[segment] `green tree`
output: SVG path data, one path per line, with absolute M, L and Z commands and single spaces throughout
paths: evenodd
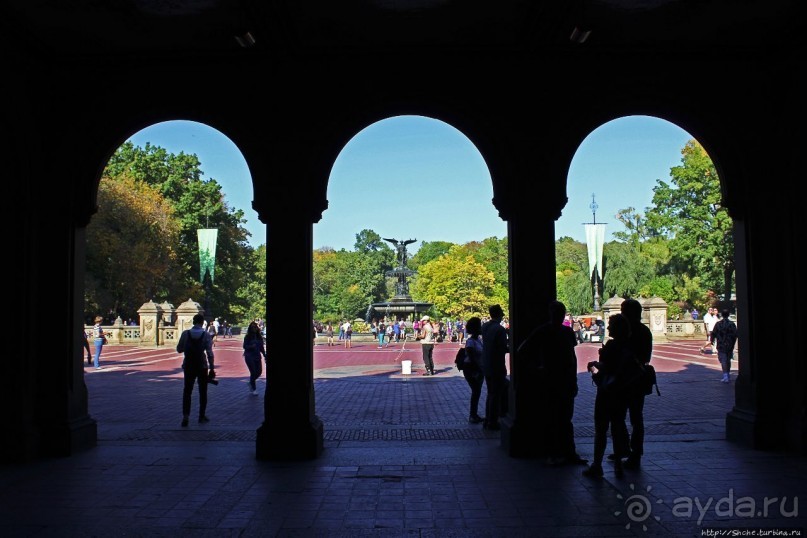
M 483 265 L 494 274 L 496 284 L 507 288 L 509 280 L 509 261 L 508 238 L 503 238 L 490 237 L 480 241 L 473 241 L 461 246 L 461 250 L 458 255 L 465 253 L 472 255 L 475 261 Z
M 636 251 L 640 250 L 642 242 L 648 240 L 645 219 L 632 207 L 628 207 L 617 212 L 615 216 L 618 221 L 622 223 L 625 228 L 625 231 L 616 231 L 612 233 L 616 240 L 626 243 L 632 246 Z
M 456 244 L 444 241 L 435 241 L 433 242 L 422 242 L 421 245 L 417 251 L 410 259 L 408 265 L 410 269 L 417 270 L 421 266 L 448 253 L 451 247 Z
M 592 312 L 593 302 L 593 291 L 590 278 L 587 275 L 587 271 L 567 271 L 560 271 L 557 277 L 558 297 L 566 306 L 568 311 L 577 314 L 583 314 Z
M 368 251 L 360 252 L 343 250 L 335 252 L 331 249 L 315 251 L 313 272 L 314 280 L 314 310 L 316 319 L 347 319 L 364 318 L 370 304 L 381 301 L 381 294 L 386 293 L 383 261 L 378 252 Z
M 230 306 L 232 314 L 239 324 L 246 325 L 251 321 L 258 318 L 265 319 L 267 314 L 266 303 L 267 292 L 266 287 L 266 245 L 261 245 L 250 254 L 248 260 L 243 269 L 248 276 L 245 283 L 236 292 L 238 301 L 233 302 Z
M 609 297 L 616 296 L 625 298 L 636 297 L 642 287 L 652 280 L 655 274 L 652 262 L 643 256 L 634 244 L 614 242 L 604 244 L 604 264 L 603 280 L 605 300 Z
M 367 254 L 379 252 L 394 253 L 386 241 L 383 240 L 379 234 L 372 230 L 368 229 L 364 229 L 355 235 L 354 251 Z
M 176 250 L 180 231 L 171 203 L 164 199 L 157 189 L 127 174 L 123 174 L 115 180 L 102 179 L 98 193 L 99 211 L 87 227 L 86 240 L 89 246 L 85 261 L 85 312 L 119 316 L 125 319 L 137 317 L 137 310 L 150 299 L 159 302 L 169 297 L 186 297 L 190 293 L 198 292 L 198 288 L 188 285 L 187 266 L 183 266 Z
M 584 243 L 577 241 L 570 237 L 565 236 L 558 239 L 555 244 L 556 266 L 556 293 L 558 300 L 562 301 L 570 312 L 577 314 L 589 313 L 593 305 L 593 293 L 588 264 L 588 256 L 587 247 Z
M 669 183 L 659 180 L 653 190 L 653 207 L 647 211 L 647 224 L 652 233 L 668 237 L 671 256 L 671 271 L 692 278 L 700 277 L 708 289 L 722 289 L 725 297 L 731 297 L 734 271 L 734 244 L 731 218 L 723 205 L 719 179 L 713 163 L 701 145 L 694 140 L 690 140 L 682 150 L 682 164 L 671 169 Z
M 355 252 L 367 258 L 364 263 L 368 271 L 373 271 L 377 278 L 373 279 L 374 285 L 370 291 L 372 302 L 384 301 L 394 293 L 394 277 L 386 277 L 387 271 L 391 270 L 396 264 L 397 251 L 392 249 L 386 241 L 373 230 L 365 229 L 357 234 L 354 246 Z
M 420 300 L 432 303 L 438 317 L 446 316 L 455 319 L 461 317 L 480 316 L 487 315 L 487 309 L 495 292 L 495 275 L 470 255 L 463 256 L 461 247 L 455 245 L 448 253 L 421 266 L 413 287 L 413 296 Z M 507 308 L 506 302 L 502 307 Z
M 130 140 L 119 147 L 110 159 L 105 169 L 106 176 L 115 177 L 125 172 L 133 177 L 158 188 L 166 198 L 175 201 L 179 200 L 186 184 L 190 181 L 201 181 L 202 174 L 201 163 L 196 155 L 182 152 L 173 155 L 163 148 L 146 143 L 144 147 L 135 146 Z
M 589 272 L 588 261 L 587 246 L 583 243 L 579 242 L 568 236 L 565 236 L 558 239 L 555 244 L 556 268 L 560 271 L 565 271 L 569 270 L 573 272 L 580 271 Z
M 313 283 L 314 319 L 325 321 L 337 321 L 344 318 L 345 309 L 339 302 L 340 295 L 337 290 L 341 289 L 339 274 L 340 263 L 338 258 L 344 251 L 338 253 L 331 248 L 316 249 L 313 254 Z
M 255 276 L 251 274 L 253 249 L 247 244 L 249 234 L 243 226 L 245 222 L 242 211 L 230 208 L 226 202 L 219 185 L 214 179 L 203 181 L 198 157 L 182 153 L 174 155 L 159 147 L 148 144 L 142 149 L 127 141 L 111 156 L 103 176 L 112 182 L 122 177 L 130 177 L 152 187 L 173 206 L 173 215 L 179 226 L 179 231 L 173 247 L 176 251 L 177 265 L 160 268 L 182 280 L 184 288 L 197 290 L 194 294 L 201 302 L 204 298 L 200 290 L 199 259 L 197 229 L 210 227 L 218 230 L 215 277 L 209 298 L 214 315 L 231 319 L 236 312 L 246 312 L 251 306 L 242 302 L 248 294 L 239 292 L 240 288 L 247 285 Z M 99 213 L 105 210 L 102 206 Z

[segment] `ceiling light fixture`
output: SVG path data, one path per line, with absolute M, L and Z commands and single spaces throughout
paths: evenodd
M 575 27 L 569 37 L 570 41 L 580 44 L 584 43 L 589 37 L 591 33 L 591 30 L 582 30 L 578 27 Z
M 249 31 L 239 36 L 235 36 L 235 40 L 241 47 L 246 48 L 252 47 L 256 42 L 254 36 Z

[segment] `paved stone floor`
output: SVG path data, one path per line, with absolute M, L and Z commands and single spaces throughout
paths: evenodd
M 696 342 L 657 344 L 653 353 L 663 394 L 648 397 L 646 408 L 647 437 L 642 467 L 617 478 L 608 465 L 603 480 L 583 478 L 580 467 L 550 467 L 540 460 L 508 458 L 496 434 L 467 423 L 468 386 L 452 364 L 456 343 L 437 346 L 437 377 L 421 377 L 419 349 L 410 343 L 381 349 L 370 343 L 355 342 L 353 349 L 320 345 L 315 348 L 316 412 L 325 425 L 325 450 L 319 459 L 301 462 L 266 462 L 255 459 L 255 431 L 262 421 L 263 380 L 259 381 L 260 397 L 248 394 L 239 339 L 220 340 L 216 348 L 220 386 L 210 387 L 209 424 L 180 428 L 181 360 L 173 350 L 108 347 L 102 353 L 103 370 L 86 369 L 91 416 L 98 422 L 99 446 L 71 457 L 4 466 L 0 472 L 0 536 L 271 536 L 487 537 L 626 536 L 804 536 L 807 519 L 807 460 L 803 455 L 755 451 L 724 440 L 725 415 L 733 406 L 733 385 L 720 384 L 716 358 L 699 355 Z M 586 374 L 581 372 L 575 414 L 576 443 L 582 456 L 591 458 L 593 389 Z M 578 346 L 579 368 L 596 355 L 597 344 Z M 413 360 L 413 375 L 402 374 L 401 360 Z

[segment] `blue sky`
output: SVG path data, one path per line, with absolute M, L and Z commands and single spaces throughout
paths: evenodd
M 461 244 L 474 240 L 506 236 L 506 223 L 501 220 L 491 202 L 492 192 L 490 175 L 482 156 L 462 133 L 443 122 L 418 116 L 401 116 L 380 121 L 359 132 L 343 149 L 332 168 L 328 189 L 329 207 L 314 228 L 314 246 L 352 250 L 356 234 L 364 229 L 372 229 L 383 237 L 417 240 L 409 248 L 413 253 L 422 241 L 448 241 Z M 585 238 L 583 224 L 592 220 L 590 205 L 593 193 L 598 206 L 596 220 L 606 223 L 606 241 L 623 228 L 613 216 L 621 209 L 633 207 L 642 213 L 650 204 L 656 179 L 668 180 L 670 168 L 681 164 L 681 149 L 691 137 L 687 132 L 664 120 L 642 116 L 630 116 L 607 123 L 592 132 L 583 142 L 574 157 L 569 172 L 567 194 L 569 201 L 556 225 L 556 237 L 569 236 L 582 242 Z M 136 146 L 157 145 L 172 153 L 196 154 L 200 161 L 204 179 L 214 179 L 221 184 L 228 204 L 245 212 L 253 246 L 266 243 L 265 227 L 251 208 L 252 194 L 249 170 L 238 148 L 223 134 L 205 125 L 187 121 L 173 121 L 152 125 L 129 138 Z

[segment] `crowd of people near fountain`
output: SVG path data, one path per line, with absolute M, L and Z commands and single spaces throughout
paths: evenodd
M 403 341 L 415 339 L 417 334 L 421 331 L 423 324 L 423 318 L 417 319 L 413 321 L 399 318 L 372 318 L 369 324 L 344 320 L 339 323 L 314 321 L 313 326 L 314 337 L 325 336 L 328 345 L 334 345 L 347 341 L 349 332 L 351 340 L 355 334 L 372 335 L 379 343 L 379 348 Z M 435 342 L 451 342 L 464 343 L 466 335 L 466 322 L 463 318 L 451 319 L 446 318 L 441 320 L 429 319 L 434 332 Z M 505 329 L 509 329 L 509 321 L 505 318 L 501 321 Z M 481 318 L 483 323 L 490 320 L 488 316 Z

